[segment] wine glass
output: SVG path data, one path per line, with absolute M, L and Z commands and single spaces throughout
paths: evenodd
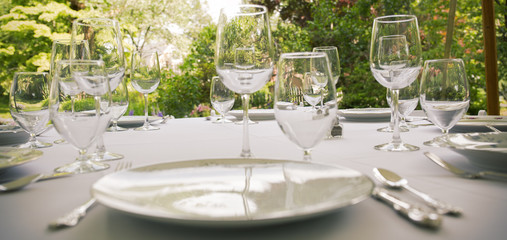
M 425 61 L 421 79 L 420 94 L 420 100 L 422 108 L 431 122 L 441 129 L 443 134 L 447 134 L 449 130 L 461 119 L 468 109 L 470 100 L 469 86 L 467 80 L 464 64 L 461 59 L 439 59 L 437 60 L 429 60 Z M 440 145 L 437 140 L 424 142 L 425 145 L 436 146 Z
M 123 50 L 122 39 L 119 22 L 113 19 L 99 18 L 81 18 L 73 21 L 72 27 L 71 42 L 73 45 L 71 48 L 71 55 L 75 55 L 75 51 L 79 49 L 74 46 L 78 41 L 87 41 L 89 46 L 90 56 L 90 60 L 99 60 L 103 62 L 106 76 L 108 79 L 110 91 L 115 91 L 118 86 L 122 83 L 125 73 L 125 59 Z M 95 156 L 99 160 L 110 160 L 123 158 L 123 156 L 119 154 L 108 153 L 105 148 L 102 136 L 104 132 L 99 132 L 97 139 L 97 148 Z M 106 114 L 102 119 L 101 123 L 105 124 L 104 130 L 109 125 L 108 121 L 112 119 L 112 114 Z
M 118 122 L 119 118 L 123 116 L 128 108 L 129 102 L 128 90 L 127 85 L 125 77 L 116 89 L 112 90 L 111 94 L 112 102 L 111 112 L 112 114 L 112 120 L 111 118 L 112 123 L 111 127 L 107 128 L 107 131 L 113 132 L 125 131 L 129 129 L 118 126 Z
M 215 64 L 217 72 L 226 86 L 233 91 L 241 95 L 243 106 L 243 140 L 241 156 L 247 158 L 252 156 L 249 143 L 248 122 L 248 114 L 250 94 L 260 90 L 270 79 L 273 73 L 274 59 L 274 50 L 271 35 L 269 20 L 266 7 L 258 5 L 239 5 L 222 9 L 220 15 L 217 30 L 217 48 L 215 52 Z
M 283 133 L 293 142 L 303 149 L 304 153 L 304 160 L 311 161 L 311 151 L 329 132 L 333 126 L 337 115 L 337 110 L 336 91 L 326 54 L 317 52 L 304 52 L 302 53 L 285 53 L 281 55 L 278 66 L 278 72 L 275 87 L 275 98 L 274 105 L 275 117 Z M 326 84 L 322 86 L 318 104 L 309 103 L 304 96 L 304 82 L 308 75 L 320 76 L 320 79 L 327 79 Z
M 418 150 L 419 147 L 408 144 L 402 142 L 399 129 L 399 90 L 408 86 L 417 78 L 422 65 L 421 48 L 417 18 L 411 15 L 392 15 L 388 16 L 378 17 L 374 19 L 371 42 L 370 53 L 370 68 L 374 77 L 381 85 L 392 90 L 392 96 L 394 123 L 393 136 L 391 142 L 375 146 L 377 150 L 397 152 L 412 151 Z
M 110 105 L 109 86 L 109 79 L 105 70 L 104 62 L 92 60 L 59 60 L 56 65 L 55 77 L 52 82 L 49 101 L 51 119 L 57 132 L 67 141 L 79 150 L 79 155 L 74 162 L 54 169 L 58 172 L 85 173 L 107 169 L 109 165 L 94 161 L 87 153 L 87 148 L 92 144 L 99 132 L 104 131 L 103 129 L 99 129 L 101 118 L 108 113 Z M 73 77 L 66 78 L 69 71 Z
M 148 117 L 148 94 L 156 90 L 160 82 L 161 78 L 161 74 L 159 60 L 157 51 L 151 54 L 144 54 L 136 50 L 132 55 L 132 59 L 131 64 L 132 64 L 131 75 L 131 83 L 135 90 L 143 94 L 144 98 L 145 106 L 145 112 L 144 110 L 145 120 L 143 126 L 133 129 L 139 131 L 143 131 L 158 130 L 159 128 L 150 125 Z
M 43 148 L 52 146 L 52 144 L 38 141 L 35 135 L 45 128 L 49 120 L 48 98 L 49 98 L 49 78 L 48 73 L 38 72 L 15 72 L 9 98 L 9 107 L 11 115 L 18 125 L 30 134 L 29 141 L 25 144 L 18 146 L 21 148 Z
M 337 84 L 341 72 L 340 65 L 338 50 L 335 46 L 318 46 L 320 47 L 315 47 L 313 48 L 313 52 L 321 52 L 326 53 L 327 56 L 330 64 L 330 67 L 332 76 L 332 80 L 335 85 Z
M 125 73 L 125 60 L 119 22 L 113 19 L 99 18 L 81 18 L 73 21 L 72 28 L 71 43 L 75 44 L 79 41 L 84 40 L 88 42 L 90 54 L 90 60 L 100 60 L 104 62 L 105 66 L 105 70 L 111 86 L 111 90 L 114 90 L 121 82 Z M 71 50 L 71 55 L 75 55 L 74 51 L 78 49 L 73 47 Z
M 340 65 L 340 61 L 337 47 L 333 46 L 319 46 L 313 48 L 313 52 L 323 52 L 327 55 L 330 65 L 333 83 L 336 85 L 339 79 L 340 74 L 341 72 Z M 332 139 L 334 138 L 331 133 L 331 131 L 330 131 L 325 138 L 328 139 Z M 335 124 L 339 124 L 339 119 L 337 116 Z
M 84 60 L 90 59 L 90 54 L 89 45 L 87 40 L 76 40 L 74 44 L 71 43 L 71 39 L 58 39 L 53 41 L 51 54 L 50 67 L 50 75 L 52 80 L 54 78 L 55 68 L 58 61 L 63 60 L 79 59 Z M 58 139 L 53 142 L 57 144 L 63 143 L 66 141 L 63 139 Z M 71 56 L 71 47 L 73 47 L 76 49 L 73 52 L 74 56 Z M 72 100 L 75 97 L 71 96 Z M 68 75 L 70 78 L 70 72 Z
M 226 119 L 225 114 L 234 106 L 235 96 L 234 92 L 229 89 L 223 84 L 222 80 L 218 76 L 214 76 L 212 79 L 210 93 L 210 97 L 211 103 L 215 110 L 220 113 L 221 119 L 214 122 L 215 123 L 231 123 L 231 120 Z
M 399 107 L 398 111 L 400 115 L 400 119 L 399 128 L 400 132 L 405 132 L 409 131 L 409 127 L 409 125 L 406 122 L 406 118 L 414 111 L 418 104 L 419 100 L 419 81 L 416 80 L 408 86 L 399 90 Z M 391 112 L 391 118 L 389 126 L 377 129 L 377 131 L 382 132 L 393 132 L 394 127 L 394 119 L 393 112 Z M 392 100 L 392 90 L 387 88 L 386 98 L 388 103 L 392 110 L 393 107 Z M 416 126 L 410 126 L 411 128 Z

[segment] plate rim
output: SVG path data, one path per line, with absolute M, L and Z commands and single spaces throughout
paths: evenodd
M 3 171 L 9 169 L 9 168 L 19 166 L 35 160 L 39 158 L 43 155 L 43 152 L 39 150 L 33 149 L 26 149 L 22 148 L 10 147 L 0 146 L 0 150 L 6 149 L 26 151 L 26 153 L 22 153 L 24 157 L 27 154 L 34 154 L 28 158 L 24 159 L 21 158 L 22 156 L 9 156 L 12 157 L 7 160 L 10 164 L 6 165 L 4 165 L 0 164 L 0 171 Z M 17 159 L 21 161 L 12 161 Z
M 219 218 L 209 219 L 201 218 L 191 219 L 182 215 L 167 216 L 167 214 L 150 215 L 142 211 L 132 211 L 132 209 L 127 209 L 121 207 L 115 206 L 112 202 L 121 200 L 115 199 L 111 200 L 99 194 L 96 186 L 107 178 L 117 174 L 121 174 L 121 172 L 112 173 L 105 176 L 96 181 L 92 186 L 91 193 L 100 203 L 107 207 L 136 217 L 140 217 L 145 219 L 171 223 L 198 226 L 240 227 L 245 227 L 283 223 L 301 220 L 336 212 L 340 210 L 357 204 L 369 198 L 374 187 L 374 184 L 370 177 L 356 170 L 342 166 L 320 163 L 300 161 L 290 160 L 258 158 L 247 159 L 249 160 L 268 161 L 271 163 L 280 163 L 287 162 L 292 163 L 317 165 L 349 170 L 356 172 L 358 176 L 366 179 L 369 190 L 359 196 L 342 203 L 338 204 L 334 201 L 327 200 L 321 203 L 326 203 L 319 210 L 307 211 L 299 211 L 294 215 L 286 214 L 282 217 L 279 213 L 275 214 L 269 214 L 268 217 L 249 219 L 236 219 Z M 152 168 L 163 165 L 189 164 L 196 163 L 200 161 L 227 161 L 232 162 L 236 161 L 239 165 L 243 162 L 237 162 L 238 159 L 245 160 L 240 158 L 204 158 L 202 159 L 197 159 L 169 162 L 161 162 L 137 167 L 125 171 L 130 171 L 138 169 L 148 168 Z M 132 203 L 123 203 L 127 205 Z

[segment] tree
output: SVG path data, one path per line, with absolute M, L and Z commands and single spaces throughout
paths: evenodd
M 21 71 L 49 71 L 50 54 L 53 39 L 70 38 L 70 32 L 72 20 L 81 16 L 79 12 L 73 10 L 65 3 L 60 3 L 65 1 L 12 1 L 7 14 L 0 16 L 0 63 L 0 96 L 4 96 L 8 94 L 8 90 L 11 84 L 14 72 Z

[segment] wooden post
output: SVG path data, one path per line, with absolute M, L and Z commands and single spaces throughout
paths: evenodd
M 493 0 L 482 0 L 483 29 L 483 33 L 484 39 L 486 82 L 487 104 L 487 111 L 488 115 L 500 115 L 499 96 L 498 75 L 497 58 L 497 54 L 495 30 L 494 19 L 495 19 L 494 10 Z

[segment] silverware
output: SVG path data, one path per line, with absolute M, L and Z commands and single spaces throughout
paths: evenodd
M 56 229 L 64 227 L 72 227 L 78 224 L 81 219 L 86 215 L 88 209 L 90 209 L 96 202 L 95 198 L 91 197 L 90 199 L 83 204 L 77 207 L 63 216 L 58 218 L 49 224 L 50 228 Z M 116 172 L 127 169 L 131 168 L 131 162 L 119 162 L 114 172 Z
M 440 166 L 454 174 L 459 176 L 462 177 L 472 179 L 490 177 L 507 179 L 507 174 L 498 172 L 490 171 L 469 172 L 455 167 L 442 159 L 436 155 L 430 152 L 425 152 L 424 155 L 426 156 L 435 163 Z
M 414 223 L 419 225 L 433 228 L 437 228 L 441 225 L 442 219 L 440 214 L 429 209 L 418 206 L 405 201 L 403 201 L 389 193 L 387 190 L 381 188 L 375 187 L 372 193 L 372 196 L 377 199 L 381 200 L 391 205 L 394 210 Z
M 72 173 L 55 173 L 50 175 L 38 174 L 31 175 L 17 179 L 1 184 L 0 185 L 0 191 L 5 191 L 3 192 L 18 190 L 32 183 L 39 181 L 45 180 L 62 177 L 63 177 L 68 175 Z
M 424 200 L 428 205 L 436 210 L 440 214 L 462 215 L 462 208 L 455 207 L 449 204 L 436 199 L 432 197 L 425 193 L 423 193 L 415 189 L 408 185 L 408 180 L 401 177 L 395 173 L 386 169 L 378 168 L 374 168 L 373 171 L 376 178 L 385 185 L 389 187 L 396 188 L 403 188 L 409 191 Z

